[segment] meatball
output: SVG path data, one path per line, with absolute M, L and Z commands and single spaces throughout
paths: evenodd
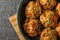
M 44 11 L 40 17 L 40 20 L 44 27 L 50 27 L 55 28 L 55 27 L 57 24 L 58 17 L 57 16 L 54 12 L 50 10 L 45 10 L 47 11 Z
M 26 7 L 26 9 L 25 14 L 27 18 L 35 18 L 39 17 L 39 16 L 41 13 L 41 8 L 39 3 L 38 2 L 30 1 Z
M 29 36 L 32 37 L 36 37 L 39 33 L 41 29 L 41 24 L 38 23 L 38 20 L 34 19 L 26 19 L 25 23 L 24 24 L 24 29 Z
M 40 36 L 40 40 L 57 40 L 57 32 L 53 29 L 47 28 L 43 30 Z
M 56 11 L 60 18 L 60 4 L 59 2 L 56 8 Z
M 56 4 L 57 3 L 56 0 L 40 0 L 40 4 L 42 5 L 44 9 L 52 9 Z
M 60 21 L 56 28 L 56 30 L 59 36 L 60 36 Z

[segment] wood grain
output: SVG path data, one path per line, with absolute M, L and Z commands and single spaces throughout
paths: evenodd
M 17 17 L 17 13 L 15 14 L 10 17 L 9 18 L 10 22 L 12 25 L 12 26 L 15 30 L 20 40 L 25 40 L 25 39 L 21 33 L 19 27 L 18 28 Z

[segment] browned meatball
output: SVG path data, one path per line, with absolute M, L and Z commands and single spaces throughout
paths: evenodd
M 56 11 L 60 18 L 60 3 L 58 3 L 56 9 Z
M 56 28 L 56 30 L 59 36 L 60 36 L 60 21 Z
M 53 8 L 56 4 L 56 0 L 40 0 L 40 2 L 44 9 L 49 9 Z
M 40 31 L 41 26 L 42 25 L 38 24 L 38 20 L 34 19 L 26 19 L 25 23 L 24 24 L 24 29 L 26 32 L 30 37 L 34 37 L 38 35 Z
M 57 32 L 55 30 L 48 28 L 47 28 L 43 30 L 40 36 L 40 40 L 57 40 Z
M 41 13 L 41 8 L 38 2 L 30 1 L 27 6 L 26 9 L 26 13 L 25 13 L 27 18 L 37 18 Z
M 54 12 L 50 10 L 46 10 L 46 12 L 45 10 L 41 16 L 40 15 L 40 20 L 44 27 L 54 27 L 54 29 L 57 24 L 57 22 L 58 18 Z

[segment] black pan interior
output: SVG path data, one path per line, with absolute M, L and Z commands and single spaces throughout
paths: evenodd
M 20 5 L 18 9 L 18 15 L 17 15 L 18 18 L 17 19 L 18 19 L 18 24 L 22 34 L 25 37 L 26 40 L 39 40 L 39 36 L 38 37 L 34 37 L 34 38 L 29 37 L 24 31 L 23 29 L 23 24 L 25 20 L 27 18 L 25 17 L 25 8 L 27 5 L 29 1 L 32 1 L 32 0 L 22 0 L 21 4 Z M 57 0 L 57 3 L 60 2 L 60 0 Z M 33 1 L 35 1 L 33 0 Z

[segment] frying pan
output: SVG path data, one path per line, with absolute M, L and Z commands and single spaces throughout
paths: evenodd
M 29 1 L 35 1 L 33 0 L 22 0 L 19 6 L 18 11 L 17 20 L 18 18 L 18 23 L 20 30 L 22 34 L 25 38 L 27 40 L 39 40 L 39 36 L 32 38 L 28 36 L 25 32 L 23 28 L 23 24 L 26 18 L 25 15 L 25 8 L 27 5 Z M 57 3 L 60 2 L 60 0 L 57 0 Z

